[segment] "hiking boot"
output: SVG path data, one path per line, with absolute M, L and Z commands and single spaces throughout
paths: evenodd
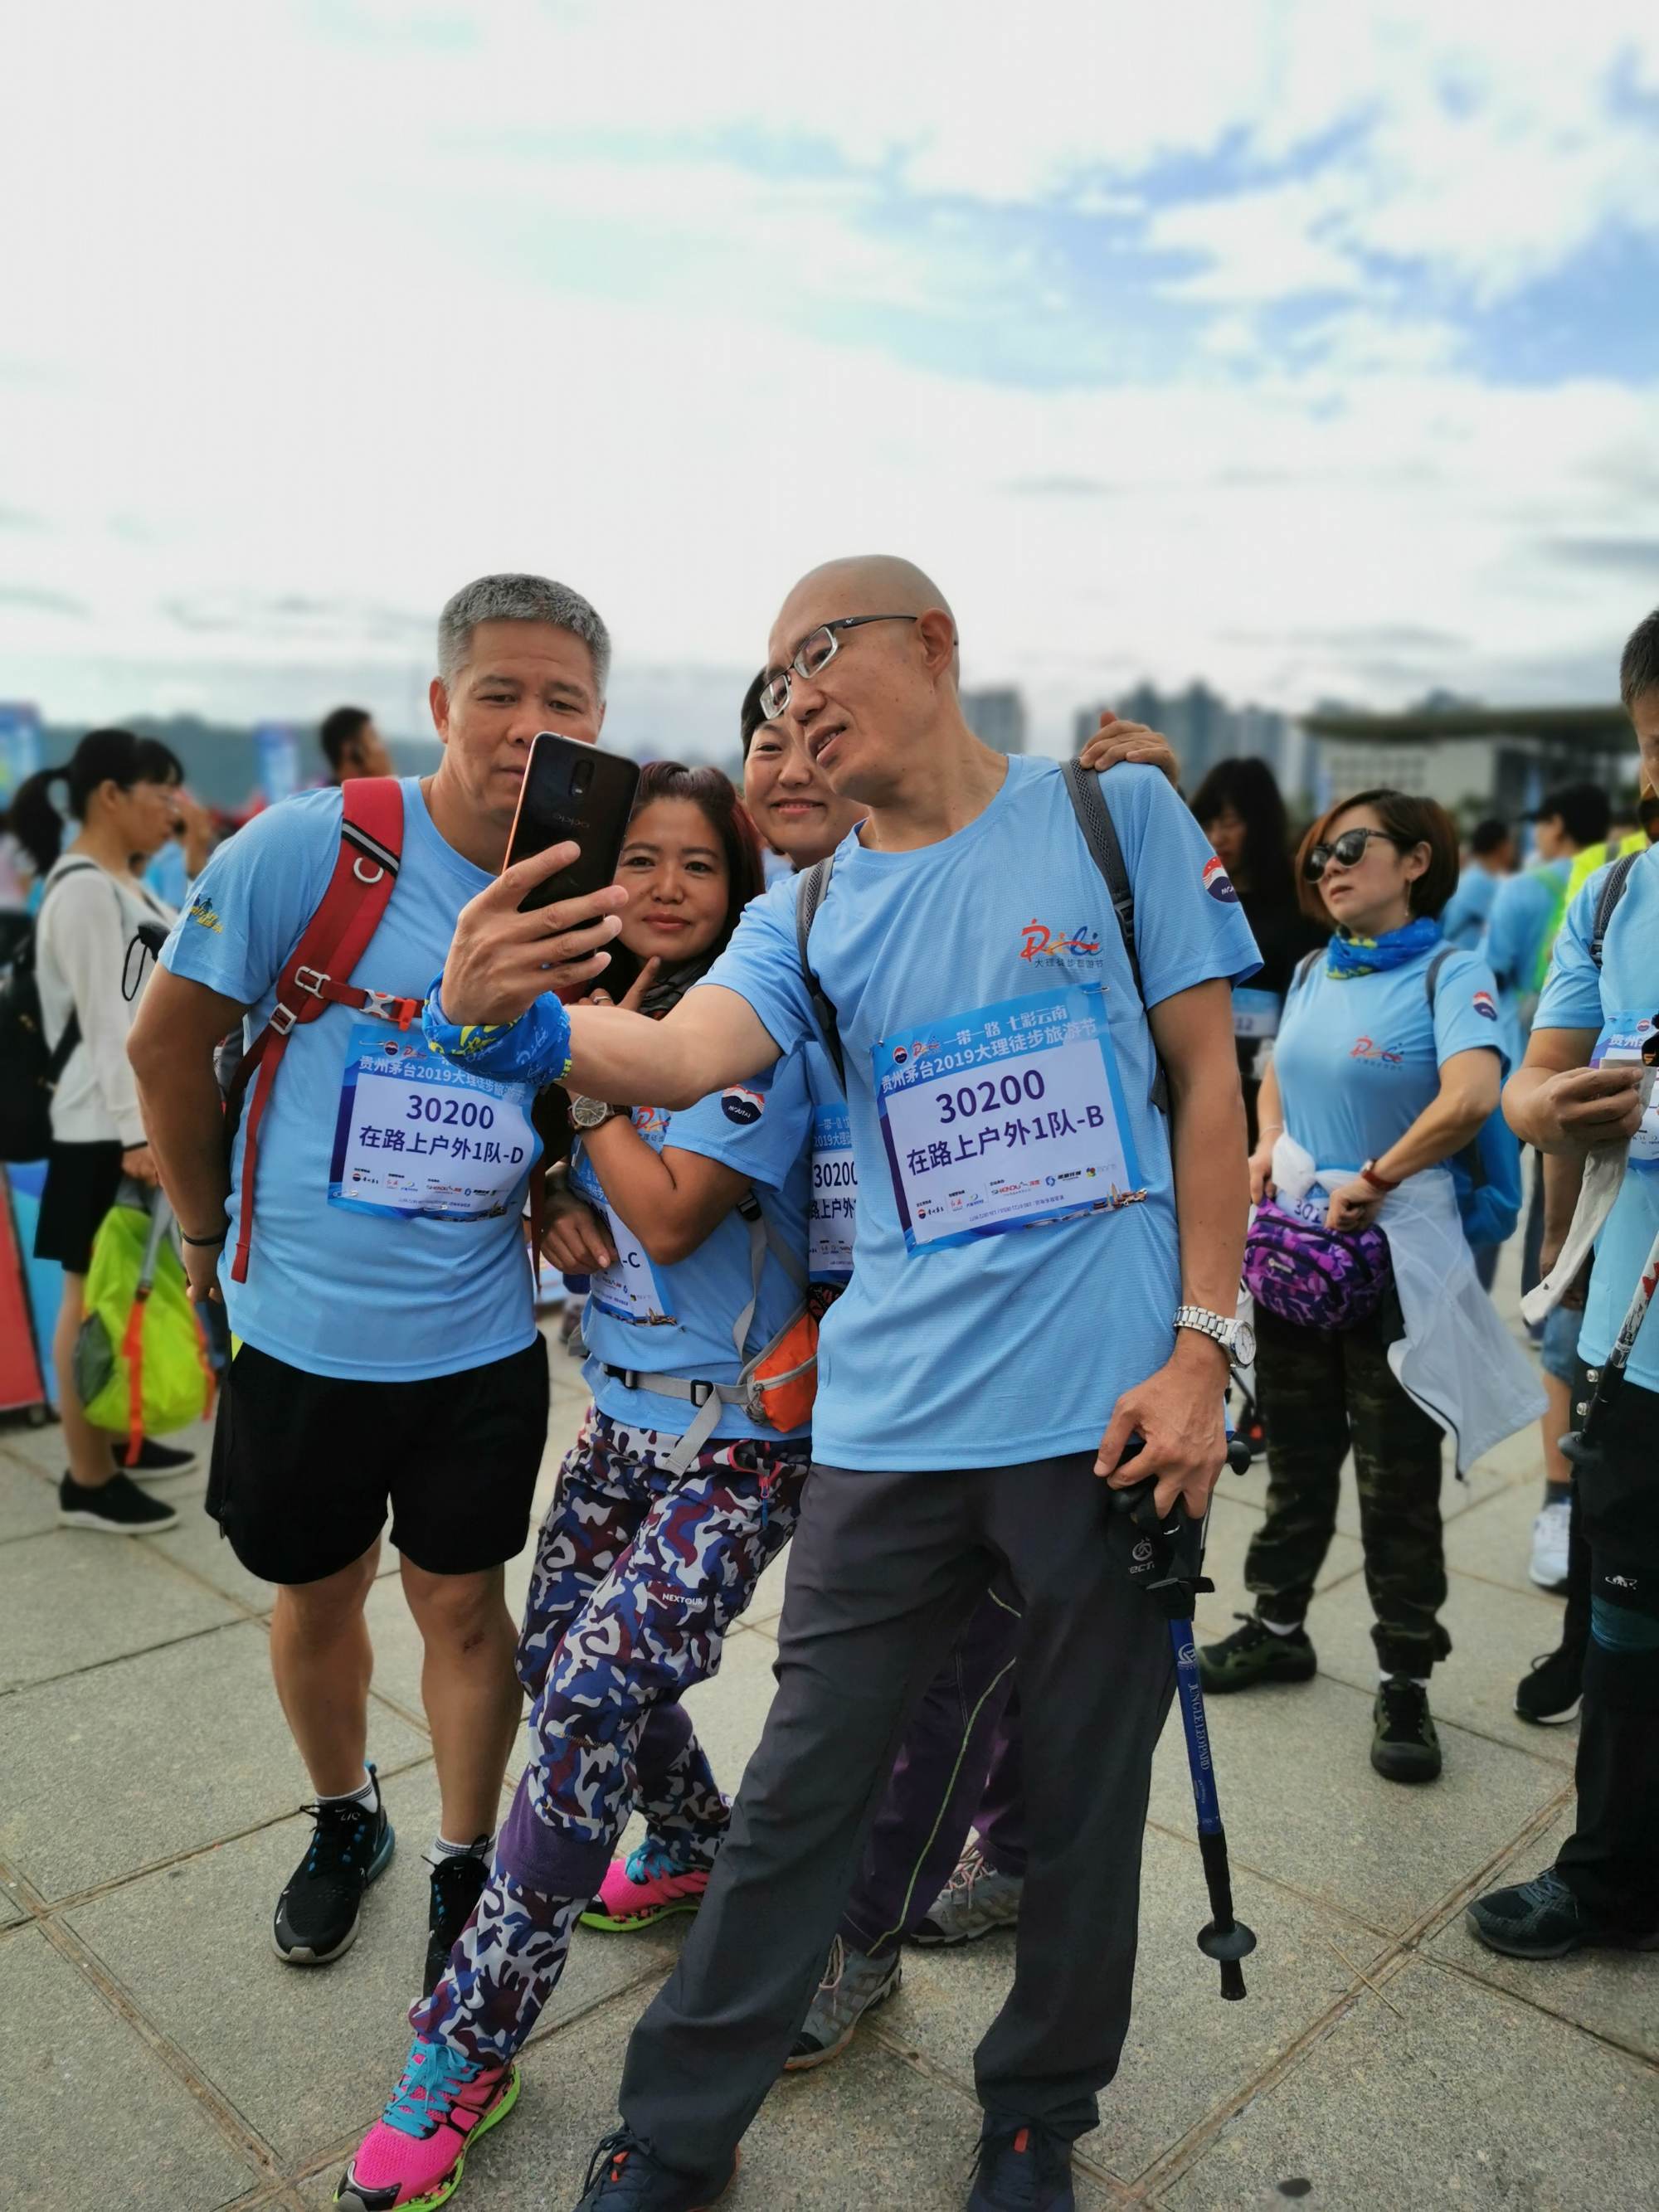
M 368 1771 L 376 1799 L 372 1811 L 352 1801 L 314 1803 L 305 1808 L 315 1822 L 311 1844 L 278 1900 L 273 1923 L 273 1947 L 286 1963 L 306 1967 L 326 1964 L 345 1953 L 356 1936 L 363 1894 L 392 1860 L 396 1838 L 381 1802 L 378 1776 L 372 1765 Z
M 1316 1656 L 1304 1628 L 1298 1626 L 1287 1635 L 1274 1634 L 1256 1614 L 1235 1614 L 1242 1626 L 1218 1644 L 1199 1648 L 1197 1657 L 1202 1686 L 1206 1693 L 1218 1694 L 1248 1689 L 1261 1683 L 1299 1683 L 1312 1680 L 1316 1671 Z
M 1575 1894 L 1553 1866 L 1528 1882 L 1493 1890 L 1469 1905 L 1464 1916 L 1471 1932 L 1488 1948 L 1516 1958 L 1540 1960 L 1558 1958 L 1582 1947 L 1598 1946 L 1659 1951 L 1659 1926 L 1644 1935 L 1596 1927 L 1589 1919 Z
M 122 1467 L 130 1474 L 154 1478 L 179 1475 L 197 1471 L 200 1464 L 199 1455 L 195 1451 L 167 1446 L 148 1437 L 142 1439 L 137 1459 L 129 1462 L 125 1453 L 120 1455 Z
M 1075 2200 L 1071 2180 L 1071 2142 L 1038 2121 L 1022 2121 L 987 2113 L 975 2161 L 975 2179 L 966 2212 L 1075 2212 Z
M 466 2062 L 444 2045 L 416 2037 L 391 2100 L 345 2170 L 333 2201 L 363 2212 L 392 2212 L 393 2208 L 428 2208 L 440 2205 L 453 2193 L 472 2142 L 508 2113 L 518 2099 L 519 2071 L 511 2063 L 489 2068 Z
M 737 2172 L 737 2155 L 724 2176 L 689 2176 L 662 2165 L 624 2128 L 601 2140 L 590 2161 L 584 2192 L 574 2212 L 707 2212 L 725 2193 Z
M 59 1482 L 59 1525 L 125 1536 L 159 1534 L 177 1526 L 179 1516 L 173 1509 L 149 1497 L 125 1474 L 118 1472 L 106 1485 L 83 1487 L 66 1471 Z
M 1018 1919 L 1024 1885 L 1023 1877 L 1005 1875 L 988 1863 L 976 1837 L 969 1841 L 948 1881 L 925 1918 L 914 1931 L 910 1940 L 921 1946 L 952 1946 L 973 1941 L 999 1929 L 1014 1925 Z
M 428 1932 L 422 1990 L 429 1996 L 447 1969 L 451 1951 L 471 1917 L 489 1875 L 489 1861 L 476 1850 L 465 1853 L 447 1854 L 431 1867 L 428 1911 Z
M 1395 1674 L 1379 1686 L 1374 1707 L 1374 1733 L 1370 1760 L 1374 1769 L 1386 1778 L 1405 1784 L 1419 1784 L 1438 1778 L 1442 1771 L 1442 1754 L 1430 1711 L 1425 1686 L 1407 1676 Z
M 1571 1504 L 1570 1497 L 1547 1503 L 1534 1520 L 1528 1573 L 1533 1583 L 1551 1594 L 1564 1594 L 1567 1588 Z
M 791 2053 L 785 2062 L 785 2070 L 806 2070 L 834 2059 L 848 2046 L 863 2015 L 893 1995 L 901 1986 L 902 1969 L 898 1954 L 881 1960 L 850 1948 L 838 1934 L 833 1940 L 825 1972 Z
M 1513 1707 L 1519 1717 L 1536 1724 L 1550 1725 L 1567 1723 L 1577 1717 L 1581 1707 L 1585 1652 L 1583 1644 L 1576 1642 L 1533 1659 L 1528 1674 L 1517 1684 Z
M 642 1928 L 672 1914 L 696 1912 L 702 1901 L 712 1870 L 707 1863 L 687 1864 L 671 1848 L 655 1838 L 650 1838 L 626 1858 L 614 1860 L 591 1907 L 580 1916 L 580 1925 L 610 1932 L 623 1932 Z

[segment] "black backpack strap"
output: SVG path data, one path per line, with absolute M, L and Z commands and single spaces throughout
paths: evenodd
M 1630 875 L 1641 854 L 1640 850 L 1620 856 L 1610 866 L 1598 897 L 1589 950 L 1592 962 L 1598 970 L 1602 967 L 1605 938 L 1612 919 L 1627 889 Z
M 1109 890 L 1137 994 L 1146 1002 L 1134 931 L 1134 900 L 1133 886 L 1097 772 L 1083 769 L 1076 760 L 1060 763 L 1067 794 L 1094 861 Z
M 846 1091 L 846 1073 L 836 1009 L 825 994 L 810 957 L 809 941 L 811 926 L 828 890 L 834 863 L 833 853 L 802 872 L 796 881 L 796 922 L 798 951 L 801 971 L 822 1036 L 842 1090 Z
M 1443 945 L 1432 958 L 1425 973 L 1425 992 L 1431 1018 L 1435 1011 L 1439 978 L 1442 971 L 1457 948 Z
M 1296 966 L 1286 994 L 1287 998 L 1307 981 L 1322 956 L 1322 948 L 1316 948 L 1304 955 Z

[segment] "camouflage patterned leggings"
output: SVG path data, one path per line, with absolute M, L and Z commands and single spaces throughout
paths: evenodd
M 713 1441 L 681 1478 L 663 1467 L 673 1437 L 623 1427 L 590 1407 L 539 1534 L 516 1664 L 532 1705 L 532 1753 L 495 1846 L 491 1877 L 435 1990 L 410 2010 L 411 2025 L 471 2060 L 501 2063 L 522 2045 L 561 1975 L 576 1919 L 597 1891 L 630 1812 L 637 1807 L 681 1859 L 712 1858 L 726 1822 L 726 1805 L 678 1699 L 718 1669 L 725 1633 L 747 1607 L 762 1570 L 793 1534 L 807 1468 L 802 1445 L 756 1438 Z
M 1409 1398 L 1387 1364 L 1386 1301 L 1382 1311 L 1346 1332 L 1323 1331 L 1290 1323 L 1258 1307 L 1258 1403 L 1267 1441 L 1269 1481 L 1265 1522 L 1249 1546 L 1244 1577 L 1263 1620 L 1299 1624 L 1305 1613 L 1335 1527 L 1341 1465 L 1352 1442 L 1355 1462 L 1365 1575 L 1375 1615 L 1373 1638 L 1382 1668 L 1425 1678 L 1452 1647 L 1437 1616 L 1447 1596 L 1439 1499 L 1443 1437 L 1437 1425 Z

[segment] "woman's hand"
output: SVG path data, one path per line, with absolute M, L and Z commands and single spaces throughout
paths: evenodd
M 545 1202 L 542 1249 L 544 1257 L 563 1273 L 582 1275 L 608 1267 L 615 1263 L 616 1255 L 605 1223 L 588 1203 L 568 1190 L 549 1188 Z
M 1179 763 L 1167 739 L 1142 724 L 1124 720 L 1109 710 L 1103 711 L 1097 729 L 1079 754 L 1081 766 L 1101 773 L 1123 763 L 1147 764 L 1158 768 L 1172 784 L 1179 784 Z
M 1334 1231 L 1358 1231 L 1372 1224 L 1386 1195 L 1376 1190 L 1363 1176 L 1358 1176 L 1332 1190 L 1328 1206 L 1325 1227 Z
M 637 977 L 620 1003 L 620 1010 L 636 1012 L 640 1011 L 646 994 L 655 980 L 661 965 L 660 959 L 653 955 L 644 963 Z M 584 1005 L 606 1006 L 615 1003 L 603 988 L 597 988 L 580 1002 Z
M 159 1187 L 159 1173 L 149 1145 L 143 1143 L 122 1152 L 120 1165 L 124 1174 L 150 1188 Z
M 1276 1188 L 1272 1172 L 1273 1146 L 1270 1143 L 1261 1145 L 1249 1158 L 1249 1167 L 1251 1203 L 1258 1206 L 1265 1200 L 1274 1196 Z

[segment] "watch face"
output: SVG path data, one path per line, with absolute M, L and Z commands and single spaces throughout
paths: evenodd
M 1254 1363 L 1256 1352 L 1256 1344 L 1253 1328 L 1249 1323 L 1242 1322 L 1235 1324 L 1232 1351 L 1234 1363 L 1242 1366 L 1249 1366 Z

